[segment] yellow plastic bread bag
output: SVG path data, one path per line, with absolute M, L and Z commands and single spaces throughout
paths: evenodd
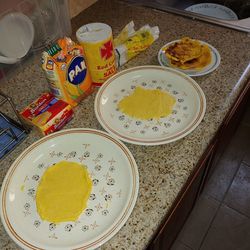
M 145 50 L 157 39 L 158 39 L 160 31 L 159 30 L 158 26 L 152 27 L 151 28 L 148 24 L 142 27 L 137 31 L 134 30 L 134 25 L 133 21 L 132 21 L 124 27 L 124 28 L 121 32 L 114 40 L 115 45 L 116 61 L 118 67 L 121 66 L 137 55 L 141 52 Z

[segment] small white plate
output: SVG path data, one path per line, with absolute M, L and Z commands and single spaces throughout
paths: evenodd
M 206 107 L 205 95 L 197 83 L 191 78 L 183 73 L 173 69 L 159 66 L 141 66 L 122 71 L 113 76 L 102 85 L 97 94 L 95 100 L 95 113 L 98 120 L 104 129 L 113 135 L 124 141 L 135 144 L 144 145 L 159 145 L 172 142 L 184 137 L 195 129 L 201 121 L 204 115 Z M 141 86 L 148 89 L 161 89 L 171 94 L 176 100 L 176 104 L 174 105 L 172 114 L 158 120 L 145 120 L 135 119 L 128 116 L 119 111 L 117 105 L 122 98 L 132 93 L 136 86 Z
M 0 19 L 0 53 L 4 56 L 0 56 L 0 63 L 12 64 L 17 62 L 27 54 L 31 47 L 34 39 L 34 27 L 29 17 L 20 12 L 12 12 L 14 13 L 9 13 Z
M 238 18 L 234 11 L 227 7 L 222 5 L 211 3 L 199 3 L 201 4 L 197 4 L 190 6 L 184 10 L 188 11 L 204 15 L 221 19 L 228 20 L 238 20 Z
M 89 129 L 71 129 L 61 131 L 42 138 L 24 151 L 11 166 L 4 180 L 1 191 L 0 213 L 3 224 L 10 237 L 20 246 L 25 249 L 67 250 L 70 249 L 93 249 L 99 247 L 115 235 L 126 222 L 134 207 L 137 197 L 139 185 L 139 177 L 136 163 L 132 155 L 124 144 L 106 133 L 101 131 Z M 65 222 L 56 224 L 41 220 L 36 209 L 35 194 L 40 179 L 47 167 L 62 160 L 79 162 L 86 165 L 92 178 L 93 187 L 87 207 L 76 222 Z
M 161 66 L 170 67 L 178 70 L 190 76 L 202 76 L 210 73 L 216 69 L 220 64 L 221 58 L 219 53 L 217 49 L 214 48 L 214 47 L 207 43 L 199 40 L 200 43 L 203 44 L 207 45 L 210 49 L 211 53 L 211 63 L 202 69 L 200 70 L 191 69 L 193 70 L 188 69 L 184 70 L 177 67 L 175 67 L 172 65 L 167 57 L 164 52 L 165 48 L 175 43 L 180 41 L 181 40 L 176 40 L 166 44 L 159 50 L 158 55 L 158 61 Z

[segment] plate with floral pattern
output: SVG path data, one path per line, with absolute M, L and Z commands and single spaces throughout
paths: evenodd
M 158 66 L 139 66 L 122 71 L 113 76 L 102 85 L 97 94 L 95 100 L 95 114 L 102 127 L 111 134 L 126 142 L 141 145 L 159 145 L 169 143 L 180 139 L 192 132 L 199 124 L 205 115 L 206 104 L 205 96 L 202 90 L 194 80 L 185 74 L 174 69 Z M 137 86 L 140 86 L 147 89 L 159 89 L 167 92 L 175 98 L 176 102 L 170 115 L 159 119 L 143 120 L 132 118 L 121 112 L 118 107 L 119 101 L 132 93 Z
M 203 15 L 211 17 L 213 17 L 226 20 L 238 20 L 238 18 L 235 12 L 229 8 L 225 6 L 219 4 L 209 3 L 202 3 L 198 4 L 192 5 L 186 8 L 185 10 L 188 11 Z
M 158 61 L 161 66 L 170 67 L 178 70 L 190 76 L 201 76 L 206 75 L 212 72 L 216 69 L 217 69 L 220 64 L 221 58 L 219 53 L 218 50 L 211 45 L 203 41 L 201 41 L 199 40 L 200 43 L 208 46 L 210 50 L 211 54 L 211 61 L 208 65 L 201 69 L 181 69 L 172 65 L 170 62 L 170 61 L 165 54 L 165 49 L 169 46 L 174 44 L 175 43 L 180 41 L 181 40 L 176 40 L 166 44 L 159 50 L 158 55 Z
M 1 191 L 0 215 L 4 226 L 11 238 L 20 246 L 25 249 L 58 249 L 62 250 L 67 249 L 93 249 L 100 246 L 116 234 L 125 223 L 129 217 L 132 211 L 136 201 L 139 187 L 139 177 L 136 163 L 132 155 L 125 145 L 105 132 L 89 129 L 71 129 L 58 132 L 45 137 L 36 142 L 26 149 L 16 160 L 10 168 L 4 180 Z M 42 221 L 36 209 L 35 195 L 38 184 L 44 172 L 47 168 L 55 163 L 63 160 L 78 162 L 87 166 L 93 185 L 92 191 L 88 201 L 87 207 L 76 221 L 63 222 L 57 224 L 46 221 Z

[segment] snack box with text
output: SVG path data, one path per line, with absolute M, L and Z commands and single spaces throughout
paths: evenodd
M 39 98 L 34 101 L 22 111 L 20 113 L 23 119 L 29 124 L 34 125 L 41 131 L 43 135 L 49 134 L 59 130 L 73 117 L 73 111 L 71 106 L 66 102 L 55 97 L 50 93 L 43 93 Z

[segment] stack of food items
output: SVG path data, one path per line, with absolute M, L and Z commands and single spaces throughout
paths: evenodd
M 20 112 L 21 116 L 27 123 L 36 127 L 40 130 L 44 136 L 60 129 L 72 118 L 73 114 L 72 107 L 76 106 L 82 99 L 91 93 L 93 89 L 92 82 L 89 71 L 86 65 L 82 47 L 74 42 L 70 38 L 66 37 L 59 40 L 42 53 L 42 68 L 44 71 L 50 87 L 51 93 L 44 93 Z
M 200 70 L 207 66 L 211 61 L 211 52 L 209 47 L 205 44 L 203 44 L 199 41 L 188 37 L 183 37 L 180 41 L 176 42 L 173 44 L 166 47 L 164 51 L 166 56 L 169 60 L 171 65 L 178 68 L 185 70 L 188 69 L 192 70 L 190 69 Z
M 130 22 L 122 31 L 115 40 L 114 45 L 112 30 L 109 25 L 101 23 L 93 23 L 87 24 L 79 28 L 76 34 L 79 44 L 66 37 L 59 39 L 42 53 L 42 67 L 49 85 L 50 93 L 44 93 L 19 113 L 28 124 L 35 125 L 45 135 L 61 129 L 73 116 L 73 107 L 77 106 L 81 100 L 93 92 L 95 86 L 100 86 L 110 77 L 115 74 L 117 70 L 117 66 L 120 66 L 150 46 L 159 37 L 159 31 L 158 27 L 151 27 L 148 25 L 143 26 L 139 31 L 134 31 L 134 23 Z

